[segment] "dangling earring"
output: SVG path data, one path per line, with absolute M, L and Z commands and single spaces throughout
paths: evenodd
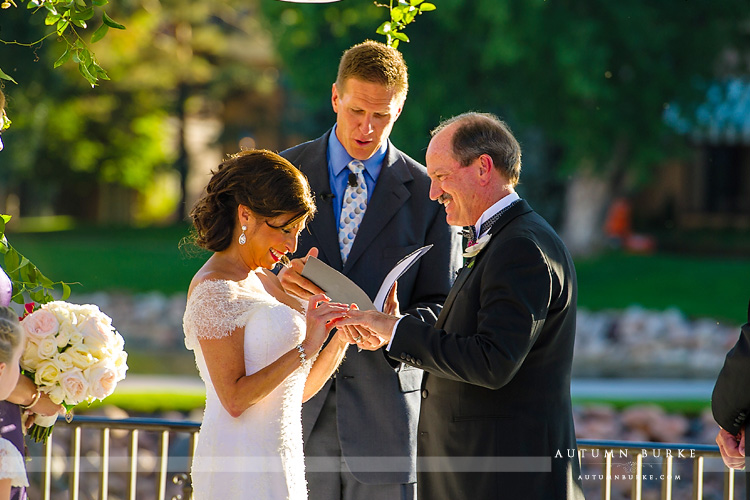
M 247 231 L 247 226 L 243 225 L 241 227 L 242 231 L 241 235 L 239 237 L 238 241 L 240 245 L 244 245 L 246 243 L 247 239 L 245 233 L 246 229 Z

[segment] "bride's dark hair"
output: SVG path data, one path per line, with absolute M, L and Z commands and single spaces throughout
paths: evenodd
M 0 363 L 9 363 L 12 359 L 15 352 L 23 338 L 23 331 L 17 315 L 12 308 L 0 306 Z
M 277 154 L 266 150 L 246 150 L 232 156 L 220 164 L 210 180 L 203 195 L 197 202 L 189 214 L 195 229 L 193 237 L 195 244 L 205 249 L 216 252 L 228 248 L 231 242 L 237 217 L 237 209 L 240 204 L 248 207 L 255 215 L 271 219 L 284 214 L 294 215 L 285 225 L 305 217 L 309 218 L 314 215 L 316 208 L 309 184 L 305 176 L 289 162 Z

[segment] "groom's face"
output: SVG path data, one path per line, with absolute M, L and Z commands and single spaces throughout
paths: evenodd
M 476 208 L 481 206 L 481 201 L 478 189 L 478 159 L 467 166 L 463 166 L 453 155 L 452 144 L 453 129 L 449 126 L 436 134 L 431 141 L 426 152 L 426 165 L 428 174 L 431 180 L 430 198 L 439 202 L 445 207 L 447 223 L 454 226 L 474 225 L 483 211 Z

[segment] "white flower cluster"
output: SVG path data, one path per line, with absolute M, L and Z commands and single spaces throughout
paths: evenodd
M 39 389 L 48 394 L 53 403 L 74 406 L 84 401 L 91 402 L 111 395 L 119 381 L 124 379 L 127 371 L 127 354 L 124 350 L 124 340 L 111 324 L 111 318 L 102 313 L 96 305 L 77 305 L 62 301 L 55 301 L 45 304 L 21 321 L 27 335 L 27 342 L 20 362 L 23 369 L 34 374 L 35 382 Z

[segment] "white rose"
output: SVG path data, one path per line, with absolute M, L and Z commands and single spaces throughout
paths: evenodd
M 88 396 L 89 383 L 83 373 L 77 369 L 63 374 L 60 380 L 60 385 L 63 389 L 64 399 L 67 404 L 75 405 L 80 403 L 85 400 Z
M 55 337 L 58 348 L 63 348 L 67 346 L 70 342 L 71 335 L 76 332 L 75 328 L 68 322 L 65 322 L 60 324 L 57 334 Z
M 115 358 L 114 363 L 115 368 L 117 371 L 117 377 L 118 381 L 123 380 L 126 376 L 126 372 L 128 369 L 127 360 L 127 356 L 128 358 L 127 352 L 123 351 Z
M 59 405 L 63 403 L 64 399 L 64 393 L 63 389 L 60 385 L 56 385 L 49 390 L 44 392 L 47 392 L 49 397 L 52 402 Z
M 45 305 L 44 308 L 55 314 L 59 321 L 60 322 L 69 321 L 67 322 L 74 323 L 75 321 L 75 317 L 70 309 L 74 306 L 73 305 L 63 301 L 54 301 Z
M 82 333 L 78 330 L 77 329 L 73 329 L 70 334 L 69 342 L 69 345 L 73 346 L 74 345 L 78 345 L 83 343 L 83 337 Z
M 31 339 L 37 341 L 57 333 L 59 324 L 57 319 L 53 313 L 44 309 L 40 309 L 27 316 L 23 319 L 22 324 Z
M 113 350 L 115 352 L 119 352 L 124 350 L 124 339 L 120 333 L 116 331 L 114 331 L 114 335 Z
M 58 364 L 62 369 L 64 371 L 68 371 L 74 368 L 73 360 L 71 356 L 66 352 L 56 354 L 58 355 L 54 358 L 57 360 Z
M 38 365 L 35 374 L 35 384 L 38 386 L 52 386 L 59 382 L 61 374 L 61 368 L 56 360 L 43 360 Z
M 89 350 L 85 345 L 79 344 L 70 347 L 63 352 L 67 353 L 70 356 L 75 367 L 83 370 L 94 364 L 96 361 Z
M 58 349 L 57 344 L 54 337 L 47 337 L 40 340 L 38 347 L 38 356 L 43 359 L 51 359 L 58 353 Z
M 25 370 L 32 371 L 36 371 L 37 367 L 41 360 L 38 353 L 38 344 L 30 339 L 27 340 L 23 353 L 21 357 L 20 362 L 21 367 Z
M 117 370 L 113 363 L 104 362 L 100 362 L 86 370 L 85 373 L 90 385 L 90 393 L 96 398 L 102 400 L 113 393 L 118 381 L 118 375 Z
M 100 349 L 104 347 L 112 345 L 114 341 L 114 337 L 112 334 L 112 327 L 105 322 L 96 317 L 89 317 L 84 323 L 80 325 L 80 330 L 83 336 L 84 344 L 92 349 Z

